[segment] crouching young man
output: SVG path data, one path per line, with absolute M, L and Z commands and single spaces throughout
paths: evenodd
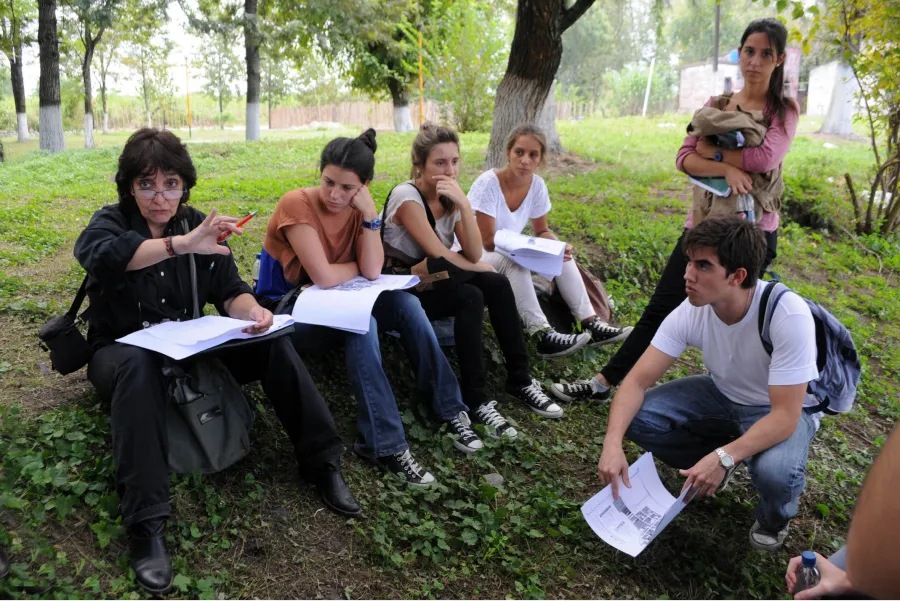
M 747 463 L 752 482 L 760 496 L 750 534 L 750 545 L 761 550 L 776 550 L 782 546 L 804 488 L 808 446 L 817 428 L 817 418 L 803 408 L 819 404 L 806 390 L 808 382 L 818 378 L 814 320 L 803 298 L 788 292 L 775 309 L 771 319 L 772 355 L 764 350 L 758 330 L 759 302 L 766 285 L 756 278 L 765 257 L 766 243 L 760 229 L 738 216 L 707 219 L 687 232 L 682 247 L 689 260 L 685 275 L 687 299 L 665 319 L 648 348 L 620 386 L 612 402 L 604 448 L 597 468 L 602 483 L 612 483 L 614 495 L 618 499 L 618 475 L 628 487 L 628 464 L 621 444 L 625 436 L 686 476 L 685 487 L 692 488 L 685 499 L 697 499 L 712 495 L 727 483 L 737 465 Z M 701 349 L 708 374 L 672 380 L 649 390 L 689 345 Z

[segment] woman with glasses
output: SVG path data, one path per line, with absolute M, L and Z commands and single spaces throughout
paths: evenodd
M 197 298 L 200 309 L 210 301 L 222 315 L 255 322 L 244 331 L 261 334 L 273 324 L 273 314 L 258 304 L 249 287 L 240 278 L 228 245 L 216 241 L 224 233 L 242 234 L 234 218 L 218 215 L 215 208 L 207 216 L 186 204 L 198 177 L 186 147 L 170 132 L 144 128 L 132 135 L 121 152 L 116 179 L 120 202 L 99 209 L 76 241 L 74 254 L 88 274 L 87 293 L 90 300 L 88 340 L 95 349 L 86 373 L 102 398 L 110 403 L 112 443 L 121 512 L 131 538 L 131 562 L 138 584 L 156 595 L 170 590 L 173 580 L 172 564 L 165 547 L 165 523 L 170 514 L 166 408 L 169 403 L 162 356 L 146 349 L 115 342 L 118 338 L 160 322 L 192 319 L 193 309 L 190 257 L 196 262 Z M 282 337 L 221 351 L 215 354 L 240 384 L 259 379 L 293 445 L 302 477 L 316 485 L 327 507 L 345 516 L 359 516 L 360 509 L 341 475 L 340 460 L 343 448 L 331 415 L 288 337 Z

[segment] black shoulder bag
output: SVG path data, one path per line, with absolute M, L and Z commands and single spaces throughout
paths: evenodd
M 42 350 L 49 351 L 52 369 L 64 375 L 74 372 L 86 365 L 90 360 L 94 352 L 92 346 L 88 343 L 77 326 L 83 321 L 84 313 L 79 317 L 78 312 L 86 296 L 86 287 L 88 276 L 85 277 L 68 312 L 63 315 L 54 317 L 40 328 L 38 335 L 40 341 L 39 345 Z
M 413 268 L 417 267 L 416 272 L 425 271 L 426 275 L 419 275 L 420 282 L 415 289 L 419 292 L 430 290 L 440 290 L 447 291 L 472 279 L 478 272 L 462 269 L 443 257 L 433 258 L 427 257 L 417 265 L 405 265 L 396 258 L 386 256 L 384 266 L 382 270 L 382 274 L 408 275 L 413 273 Z M 410 184 L 415 189 L 422 201 L 427 219 L 433 231 L 436 227 L 436 221 L 427 201 L 421 192 L 414 184 Z M 382 212 L 381 238 L 384 245 L 384 231 L 388 206 L 395 185 L 388 194 Z

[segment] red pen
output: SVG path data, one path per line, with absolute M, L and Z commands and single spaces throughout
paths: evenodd
M 253 211 L 237 223 L 235 227 L 239 228 L 245 224 L 253 217 L 259 212 L 257 211 Z M 222 242 L 233 233 L 229 231 L 217 237 L 217 242 L 221 243 Z

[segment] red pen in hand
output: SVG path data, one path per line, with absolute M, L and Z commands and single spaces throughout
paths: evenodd
M 235 227 L 240 228 L 245 224 L 253 217 L 259 212 L 257 211 L 253 211 L 245 217 L 238 222 Z M 217 237 L 217 242 L 221 243 L 222 242 L 233 233 L 229 231 Z

